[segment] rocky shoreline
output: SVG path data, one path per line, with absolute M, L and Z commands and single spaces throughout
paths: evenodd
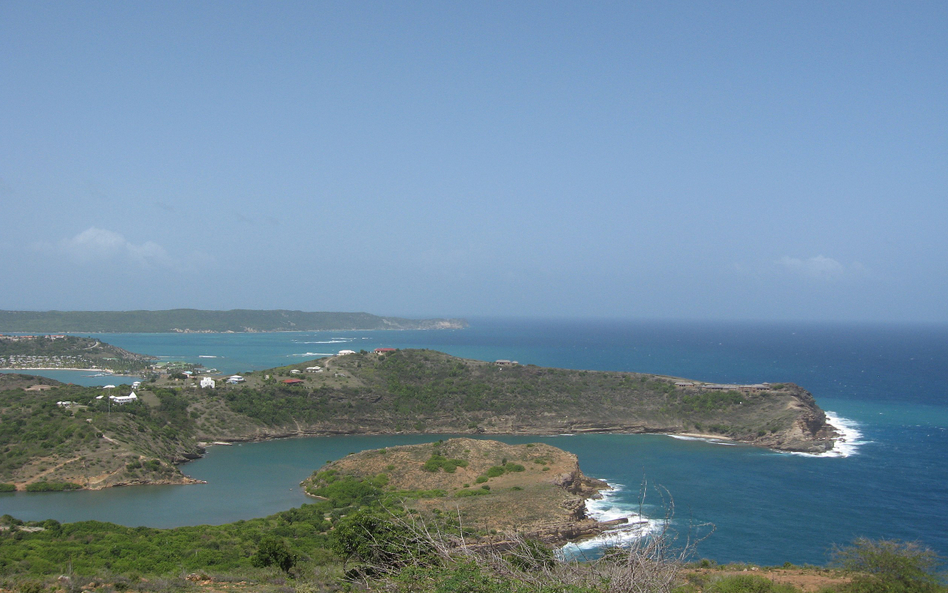
M 395 491 L 418 493 L 405 496 L 403 503 L 420 512 L 458 516 L 465 525 L 477 526 L 483 533 L 478 538 L 481 545 L 501 546 L 513 536 L 525 537 L 556 546 L 589 539 L 628 522 L 627 517 L 601 523 L 587 514 L 586 501 L 611 488 L 607 482 L 585 476 L 575 455 L 543 443 L 510 445 L 495 441 L 465 438 L 455 438 L 431 443 L 393 447 L 356 453 L 327 464 L 302 483 L 305 493 L 317 497 L 326 475 L 348 475 L 360 479 L 376 479 L 384 475 L 388 486 Z M 449 471 L 442 469 L 426 469 L 426 460 L 439 458 L 452 463 Z

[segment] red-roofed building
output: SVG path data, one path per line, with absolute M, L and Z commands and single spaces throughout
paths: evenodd
M 304 380 L 300 379 L 285 379 L 281 381 L 283 382 L 281 383 L 288 385 L 296 385 L 304 383 Z

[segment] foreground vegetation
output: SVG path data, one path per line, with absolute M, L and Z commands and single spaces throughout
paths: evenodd
M 610 549 L 596 559 L 566 560 L 538 542 L 509 534 L 487 546 L 459 525 L 385 506 L 386 496 L 371 496 L 342 481 L 327 500 L 265 518 L 219 526 L 190 527 L 167 530 L 122 527 L 107 523 L 89 522 L 62 525 L 54 521 L 24 524 L 4 515 L 0 520 L 0 589 L 37 593 L 44 590 L 79 591 L 270 591 L 284 593 L 362 589 L 414 593 L 942 593 L 948 591 L 938 570 L 940 559 L 930 551 L 912 543 L 860 540 L 837 551 L 830 568 L 785 566 L 778 568 L 686 562 L 693 549 L 691 545 L 676 546 L 675 535 L 667 531 L 623 549 Z

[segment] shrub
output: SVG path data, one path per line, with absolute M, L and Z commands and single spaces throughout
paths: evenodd
M 941 559 L 935 552 L 916 543 L 893 540 L 871 540 L 867 538 L 859 538 L 851 546 L 834 550 L 834 563 L 848 571 L 854 573 L 853 579 L 847 589 L 853 593 L 932 593 L 940 589 L 938 570 L 941 564 Z
M 504 474 L 505 470 L 503 466 L 493 466 L 487 470 L 486 474 L 488 478 L 498 477 Z
M 793 585 L 776 583 L 764 577 L 755 575 L 734 575 L 715 580 L 704 589 L 705 593 L 800 593 Z
M 439 454 L 435 453 L 423 464 L 422 469 L 427 472 L 436 472 L 440 469 L 443 469 L 447 473 L 454 473 L 457 467 L 467 467 L 469 462 L 459 459 L 449 459 Z
M 261 567 L 277 566 L 286 573 L 296 564 L 296 558 L 289 550 L 285 542 L 272 537 L 265 537 L 261 541 L 256 552 L 251 560 L 253 566 L 263 568 Z
M 17 489 L 16 488 L 15 484 L 9 483 L 0 483 L 0 492 L 13 492 Z
M 78 484 L 69 482 L 44 482 L 37 482 L 27 485 L 26 490 L 28 492 L 57 492 L 82 489 L 82 486 Z
M 412 564 L 429 564 L 436 556 L 436 552 L 431 541 L 400 522 L 396 517 L 363 509 L 346 517 L 338 525 L 332 534 L 332 550 L 348 560 L 358 560 L 374 571 L 388 572 Z

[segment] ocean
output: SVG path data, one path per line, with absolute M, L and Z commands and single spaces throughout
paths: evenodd
M 741 445 L 649 435 L 589 435 L 503 438 L 511 442 L 543 441 L 576 453 L 584 473 L 607 481 L 616 488 L 602 500 L 592 502 L 589 510 L 605 518 L 640 515 L 653 530 L 666 521 L 680 544 L 697 540 L 696 557 L 728 562 L 826 564 L 834 545 L 844 545 L 859 536 L 918 541 L 948 557 L 948 326 L 861 324 L 474 319 L 469 329 L 433 331 L 299 332 L 256 334 L 95 334 L 98 338 L 131 351 L 199 363 L 226 373 L 263 369 L 333 354 L 342 349 L 429 348 L 480 360 L 512 359 L 521 363 L 575 369 L 635 371 L 724 383 L 794 382 L 809 390 L 849 438 L 833 455 L 819 457 L 779 453 Z M 0 511 L 25 519 L 95 519 L 163 527 L 199 523 L 219 523 L 266 514 L 304 503 L 296 484 L 328 459 L 356 450 L 432 437 L 394 437 L 307 439 L 211 449 L 206 458 L 182 467 L 187 474 L 210 481 L 207 486 L 126 488 L 107 492 L 0 495 Z M 121 382 L 117 377 L 93 377 L 83 370 L 46 373 L 59 379 L 90 385 Z M 267 467 L 267 479 L 247 482 L 252 468 Z M 218 492 L 235 492 L 234 484 L 242 484 L 228 505 L 219 504 Z M 573 553 L 593 554 L 602 541 L 586 545 Z M 633 537 L 636 533 L 617 533 L 612 538 Z

